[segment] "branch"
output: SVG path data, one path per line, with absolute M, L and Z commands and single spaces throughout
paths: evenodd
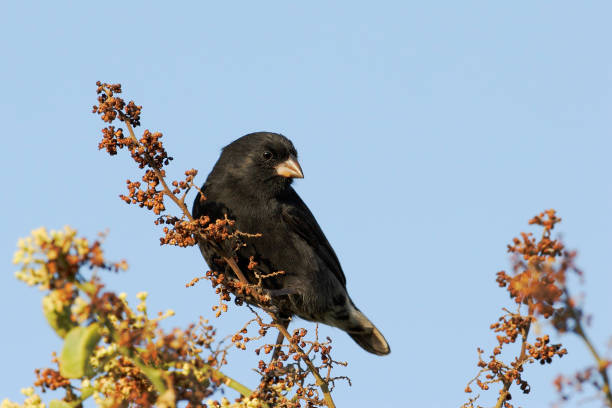
M 276 326 L 283 335 L 289 342 L 290 346 L 297 352 L 315 378 L 317 384 L 323 392 L 326 403 L 329 408 L 335 408 L 335 404 L 331 396 L 327 381 L 321 377 L 319 372 L 307 355 L 292 339 L 292 337 L 287 330 L 278 320 L 279 320 L 275 314 L 271 312 L 267 312 L 273 319 Z
M 242 395 L 246 397 L 250 397 L 253 393 L 248 387 L 240 383 L 234 379 L 226 375 L 220 371 L 209 366 L 211 370 L 213 380 L 220 380 L 224 384 L 238 392 Z
M 528 358 L 527 353 L 527 341 L 530 328 L 531 324 L 529 323 L 526 327 L 521 329 L 521 335 L 522 341 L 521 350 L 519 356 L 517 360 L 517 365 L 515 368 L 519 369 L 524 363 Z M 506 400 L 509 394 L 509 390 L 512 384 L 512 381 L 504 381 L 504 386 L 500 391 L 500 395 L 496 403 L 495 408 L 501 408 Z
M 161 170 L 156 166 L 149 154 L 145 153 L 145 157 L 150 167 L 151 167 L 162 184 L 164 194 L 170 198 L 182 211 L 187 218 L 191 221 L 194 220 L 186 205 L 184 201 L 185 196 L 184 194 L 182 199 L 180 199 L 172 192 L 165 181 L 165 177 Z M 136 137 L 132 126 L 128 120 L 123 121 L 125 122 L 127 128 L 131 139 L 136 143 L 140 145 L 140 141 Z M 107 93 L 108 96 L 108 90 Z
M 597 368 L 603 382 L 602 392 L 604 393 L 607 405 L 612 408 L 612 390 L 611 390 L 609 377 L 607 373 L 607 361 L 601 358 L 594 346 L 586 334 L 582 325 L 580 317 L 573 306 L 569 303 L 571 298 L 568 289 L 565 287 L 566 303 L 570 316 L 575 320 L 575 326 L 572 331 L 581 338 L 591 353 L 596 362 Z

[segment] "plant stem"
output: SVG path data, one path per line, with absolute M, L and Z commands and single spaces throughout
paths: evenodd
M 253 393 L 253 391 L 249 389 L 249 388 L 230 377 L 226 375 L 220 371 L 211 367 L 212 378 L 217 380 L 221 380 L 225 385 L 235 390 L 245 397 L 250 397 Z
M 569 300 L 570 299 L 569 291 L 565 288 L 566 304 L 571 315 L 575 322 L 574 333 L 578 335 L 584 342 L 591 353 L 596 362 L 598 371 L 603 381 L 603 385 L 601 389 L 606 399 L 606 405 L 612 408 L 612 392 L 609 377 L 607 373 L 607 361 L 601 358 L 599 354 L 585 332 L 579 316 L 574 307 L 570 304 Z
M 530 322 L 526 327 L 521 329 L 521 333 L 522 341 L 521 350 L 519 356 L 517 360 L 517 370 L 527 359 L 527 340 L 531 324 Z M 500 391 L 500 395 L 496 403 L 495 408 L 501 408 L 507 397 L 509 393 L 509 390 L 512 384 L 512 381 L 504 381 L 504 388 Z
M 297 352 L 315 378 L 316 379 L 316 383 L 322 390 L 326 404 L 330 408 L 335 408 L 335 404 L 331 396 L 327 382 L 321 375 L 308 356 L 297 344 L 292 341 L 292 337 L 287 330 L 274 313 L 267 311 L 267 312 L 272 318 L 275 324 L 278 329 L 288 341 L 290 346 Z
M 164 194 L 166 195 L 181 209 L 185 216 L 187 216 L 190 221 L 194 220 L 184 202 L 177 197 L 172 192 L 166 183 L 165 178 L 160 169 L 154 164 L 153 160 L 149 154 L 145 152 L 144 156 L 148 163 L 150 168 L 154 171 L 158 179 L 162 185 Z M 136 137 L 132 126 L 128 120 L 124 120 L 129 133 L 130 137 L 135 143 L 140 144 L 139 140 Z

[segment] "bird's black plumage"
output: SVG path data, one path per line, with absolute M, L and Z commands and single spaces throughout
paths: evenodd
M 273 293 L 273 302 L 283 317 L 296 315 L 302 318 L 335 326 L 345 331 L 365 350 L 380 355 L 388 354 L 390 350 L 386 340 L 374 325 L 355 307 L 346 290 L 346 279 L 338 258 L 311 212 L 292 187 L 292 178 L 304 176 L 297 161 L 297 153 L 291 141 L 280 134 L 264 132 L 247 134 L 226 146 L 202 188 L 206 199 L 202 199 L 199 193 L 192 208 L 194 217 L 209 216 L 212 220 L 225 217 L 236 220 L 236 228 L 242 232 L 262 235 L 258 237 L 241 237 L 243 243 L 236 252 L 240 268 L 248 273 L 246 266 L 252 255 L 257 263 L 255 272 L 262 275 L 284 270 L 284 274 L 263 280 L 263 285 Z M 220 266 L 218 248 L 213 249 L 206 244 L 200 244 L 201 249 L 210 267 L 217 270 Z M 252 283 L 258 282 L 256 276 L 246 276 Z M 226 273 L 233 275 L 229 268 Z

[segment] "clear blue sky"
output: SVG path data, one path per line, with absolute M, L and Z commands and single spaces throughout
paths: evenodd
M 203 182 L 223 146 L 250 131 L 267 130 L 285 133 L 296 144 L 305 176 L 295 186 L 320 222 L 343 264 L 352 298 L 389 339 L 393 354 L 383 358 L 366 354 L 343 333 L 327 327 L 322 331 L 334 337 L 336 357 L 351 362 L 348 368 L 337 373 L 351 376 L 353 388 L 340 384 L 334 394 L 340 407 L 402 406 L 451 407 L 465 402 L 464 385 L 476 372 L 476 346 L 491 347 L 495 337 L 487 329 L 508 302 L 504 291 L 495 285 L 495 272 L 508 266 L 505 245 L 526 226 L 526 221 L 540 210 L 555 207 L 564 220 L 560 228 L 569 246 L 580 249 L 579 263 L 586 271 L 587 309 L 595 312 L 591 333 L 600 350 L 612 334 L 610 257 L 612 218 L 610 111 L 612 107 L 611 2 L 502 2 L 275 2 L 218 2 L 112 2 L 5 2 L 0 13 L 2 150 L 3 233 L 0 237 L 0 326 L 2 330 L 0 398 L 20 399 L 19 389 L 32 383 L 34 368 L 45 366 L 61 342 L 44 322 L 40 308 L 41 294 L 14 279 L 11 261 L 17 238 L 42 225 L 57 229 L 68 223 L 90 238 L 108 227 L 107 253 L 110 258 L 127 258 L 132 269 L 108 280 L 110 288 L 131 294 L 147 289 L 151 310 L 176 309 L 171 325 L 184 326 L 201 315 L 210 316 L 214 295 L 206 283 L 186 290 L 184 284 L 207 269 L 196 249 L 160 248 L 151 214 L 118 200 L 126 179 L 140 174 L 127 156 L 110 158 L 97 150 L 101 122 L 90 113 L 96 80 L 122 83 L 128 96 L 144 106 L 143 127 L 164 132 L 167 148 L 175 158 L 170 171 L 175 175 L 192 166 L 200 170 L 198 182 Z M 525 377 L 533 384 L 529 400 L 513 393 L 518 404 L 542 408 L 555 399 L 550 380 L 559 372 L 571 373 L 589 360 L 579 344 L 565 338 L 570 355 L 548 367 L 530 366 Z M 258 378 L 247 370 L 258 361 L 253 352 L 234 352 L 227 371 L 254 387 Z M 224 334 L 236 329 L 249 312 L 238 310 L 214 322 Z M 494 397 L 494 391 L 484 395 L 483 403 Z

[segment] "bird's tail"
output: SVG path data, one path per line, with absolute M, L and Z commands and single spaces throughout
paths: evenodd
M 386 355 L 390 353 L 390 347 L 383 335 L 365 315 L 349 301 L 349 308 L 348 319 L 342 321 L 336 320 L 335 325 L 348 333 L 355 342 L 368 352 L 378 355 Z

